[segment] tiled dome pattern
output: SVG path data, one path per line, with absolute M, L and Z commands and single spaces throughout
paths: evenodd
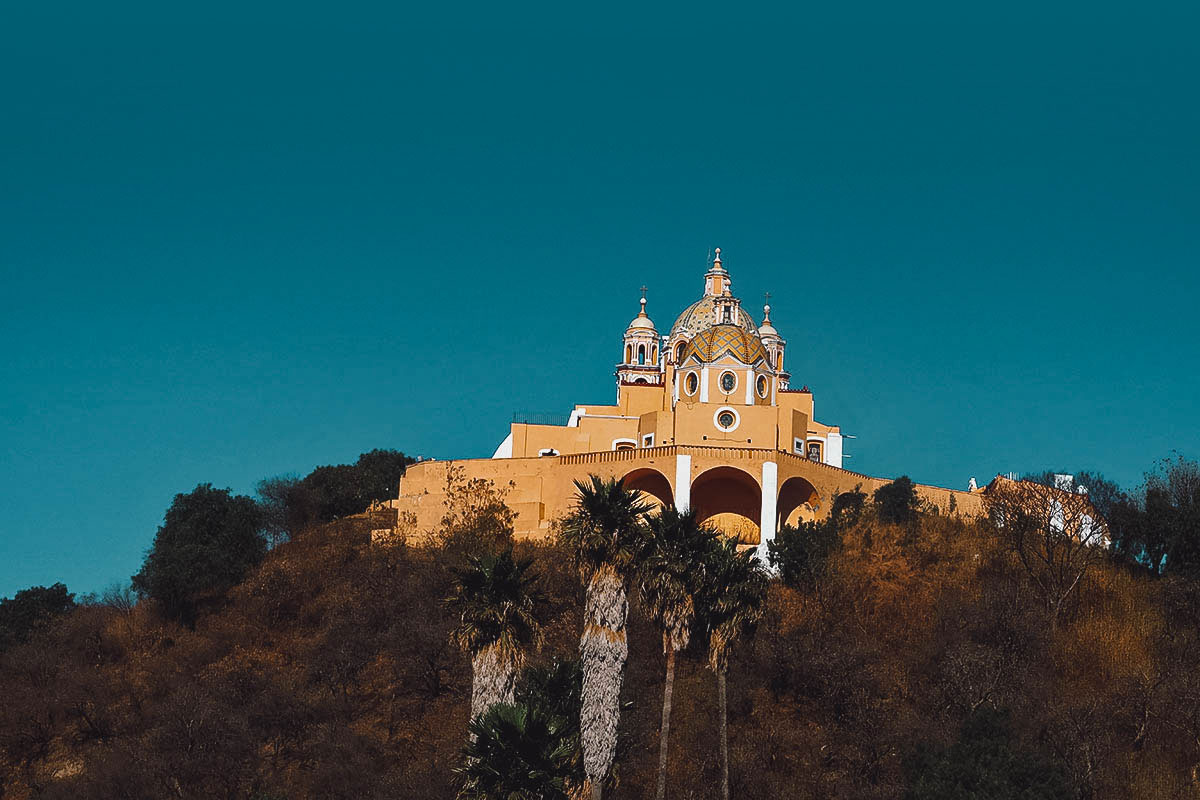
M 685 349 L 682 361 L 685 362 L 694 355 L 701 363 L 711 363 L 727 353 L 743 363 L 752 366 L 767 359 L 767 355 L 757 334 L 739 326 L 727 324 L 719 324 L 700 331 L 690 341 Z
M 676 320 L 670 332 L 670 338 L 674 339 L 681 335 L 690 339 L 706 329 L 718 324 L 715 305 L 716 297 L 712 296 L 705 296 L 684 310 Z M 741 310 L 741 321 L 738 327 L 757 337 L 758 332 L 753 319 L 745 311 Z

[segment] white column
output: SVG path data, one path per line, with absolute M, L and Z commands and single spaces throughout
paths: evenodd
M 709 392 L 709 371 L 708 367 L 702 367 L 700 374 L 700 402 L 704 403 L 708 402 Z
M 824 456 L 824 460 L 826 464 L 840 468 L 842 468 L 843 456 L 843 437 L 838 433 L 831 432 L 827 435 L 825 445 Z
M 755 389 L 754 372 L 752 369 L 746 371 L 745 376 L 746 385 L 745 388 L 745 405 L 752 405 L 754 402 L 754 395 Z
M 771 461 L 763 462 L 762 473 L 762 497 L 760 513 L 760 543 L 757 549 L 757 555 L 764 566 L 768 565 L 768 556 L 767 543 L 775 539 L 776 529 L 777 499 L 778 486 L 777 463 Z
M 676 508 L 681 511 L 687 511 L 690 505 L 691 455 L 676 455 L 675 500 Z

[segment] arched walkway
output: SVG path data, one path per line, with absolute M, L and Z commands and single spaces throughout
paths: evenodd
M 757 544 L 759 540 L 761 501 L 761 491 L 758 481 L 750 474 L 734 467 L 720 466 L 705 471 L 693 481 L 691 489 L 691 502 L 698 512 L 700 522 L 710 521 L 726 533 L 737 536 L 742 544 Z
M 622 482 L 627 488 L 636 489 L 641 491 L 663 505 L 670 505 L 674 503 L 672 488 L 668 479 L 664 474 L 655 469 L 649 468 L 641 468 L 628 473 L 622 478 Z
M 778 518 L 781 524 L 795 525 L 802 521 L 810 521 L 815 519 L 820 507 L 820 496 L 811 482 L 804 478 L 792 477 L 785 481 L 779 491 L 777 506 Z

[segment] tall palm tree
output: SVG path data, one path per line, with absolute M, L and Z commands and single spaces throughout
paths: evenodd
M 574 743 L 562 730 L 565 721 L 536 705 L 497 703 L 471 721 L 469 739 L 462 752 L 462 764 L 455 769 L 460 781 L 460 800 L 568 800 L 568 783 L 572 770 L 570 754 Z
M 659 765 L 656 798 L 663 800 L 665 795 L 670 720 L 677 653 L 688 646 L 695 614 L 695 596 L 702 590 L 707 552 L 718 545 L 718 533 L 713 529 L 699 523 L 695 509 L 681 512 L 672 507 L 664 507 L 658 514 L 650 518 L 648 526 L 649 536 L 645 553 L 639 565 L 639 583 L 641 595 L 651 616 L 662 630 L 666 666 L 660 734 Z
M 739 640 L 752 634 L 762 615 L 767 589 L 767 577 L 752 549 L 738 554 L 736 539 L 726 538 L 708 552 L 704 590 L 700 598 L 701 611 L 709 637 L 709 666 L 716 673 L 718 689 L 720 751 L 722 767 L 722 799 L 729 800 L 729 774 L 726 679 L 730 652 Z
M 456 590 L 452 602 L 462 616 L 452 638 L 472 657 L 473 678 L 471 714 L 472 720 L 495 703 L 513 703 L 516 678 L 528 650 L 540 641 L 545 605 L 544 595 L 536 586 L 537 576 L 530 571 L 531 559 L 514 559 L 512 551 L 510 547 L 500 553 L 469 556 L 466 567 L 453 570 L 457 580 Z
M 587 481 L 575 481 L 577 492 L 573 510 L 563 522 L 561 538 L 572 550 L 586 589 L 584 624 L 580 647 L 583 670 L 580 729 L 585 773 L 594 800 L 600 800 L 604 781 L 611 767 L 615 754 L 619 716 L 619 698 L 628 650 L 626 634 L 627 602 L 627 580 L 633 564 L 645 541 L 645 516 L 651 506 L 638 491 L 626 488 L 618 479 L 606 480 L 594 475 Z

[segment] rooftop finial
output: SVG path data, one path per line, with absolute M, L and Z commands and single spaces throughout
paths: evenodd
M 640 306 L 640 315 L 645 316 L 646 295 L 648 287 L 644 285 L 640 289 L 641 293 Z
M 720 268 L 722 263 L 721 260 L 721 250 L 719 247 L 715 249 L 715 256 L 713 264 L 714 267 Z
M 768 323 L 770 321 L 769 318 L 770 309 L 769 300 L 771 295 L 770 292 L 764 292 L 764 323 Z

